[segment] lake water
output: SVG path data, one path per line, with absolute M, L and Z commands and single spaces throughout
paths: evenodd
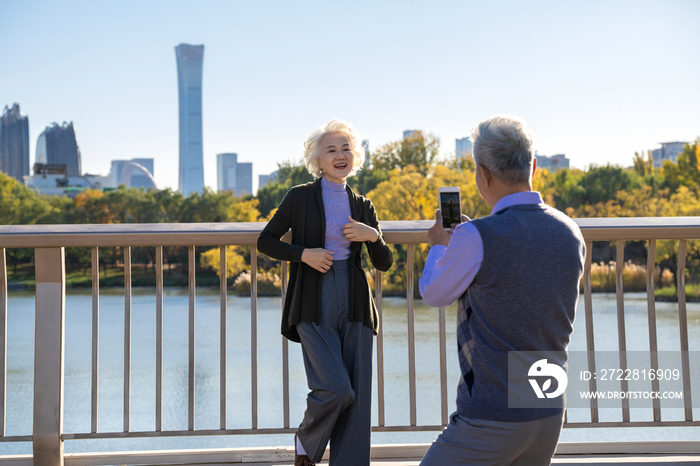
M 10 291 L 8 299 L 7 406 L 7 435 L 27 435 L 32 433 L 34 293 Z M 65 433 L 90 431 L 91 329 L 91 291 L 69 290 L 66 297 L 65 395 Z M 163 392 L 163 430 L 187 430 L 188 293 L 186 289 L 166 289 L 164 293 Z M 122 431 L 123 395 L 123 289 L 102 289 L 100 299 L 99 432 Z M 154 430 L 155 420 L 155 295 L 153 289 L 134 289 L 132 301 L 132 342 L 131 431 Z M 219 429 L 219 290 L 199 288 L 196 300 L 196 429 Z M 279 298 L 258 298 L 258 427 L 279 427 L 283 425 L 282 366 Z M 409 425 L 406 299 L 383 298 L 386 425 Z M 247 428 L 251 427 L 250 382 L 250 298 L 231 296 L 228 301 L 228 428 Z M 418 424 L 440 424 L 438 310 L 415 301 L 417 414 Z M 65 442 L 65 452 L 183 448 L 211 448 L 292 445 L 292 435 L 263 435 L 251 436 L 174 437 L 108 440 L 74 440 Z M 614 436 L 609 429 L 564 429 L 561 441 L 698 440 L 700 428 L 688 427 L 614 429 Z M 614 294 L 595 294 L 593 298 L 596 350 L 617 350 L 616 302 Z M 625 294 L 625 306 L 628 350 L 648 350 L 646 293 Z M 299 344 L 290 343 L 290 410 L 292 427 L 302 419 L 307 389 Z M 656 303 L 659 350 L 676 351 L 680 350 L 677 303 Z M 450 413 L 453 409 L 459 372 L 455 335 L 456 307 L 447 308 L 448 388 Z M 437 436 L 437 432 L 373 433 L 373 443 L 429 443 Z M 690 351 L 700 351 L 700 303 L 688 303 Z M 585 350 L 585 321 L 581 297 L 570 350 Z M 31 443 L 0 443 L 0 454 L 31 453 Z M 589 420 L 588 409 L 569 410 L 569 421 Z M 620 410 L 601 410 L 601 421 L 620 421 Z M 652 420 L 651 409 L 632 410 L 632 420 Z M 683 420 L 681 409 L 663 409 L 663 419 Z M 700 400 L 700 373 L 694 372 L 693 400 Z M 377 424 L 375 379 L 372 423 Z M 700 418 L 700 409 L 694 409 L 694 419 Z

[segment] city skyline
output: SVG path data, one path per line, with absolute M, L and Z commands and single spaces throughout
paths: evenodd
M 110 160 L 153 157 L 158 167 L 158 187 L 178 188 L 178 86 L 172 62 L 172 48 L 179 43 L 204 44 L 207 49 L 207 71 L 203 77 L 203 156 L 205 185 L 216 188 L 216 153 L 236 151 L 241 161 L 255 161 L 253 180 L 276 169 L 279 162 L 300 160 L 302 142 L 315 127 L 336 116 L 351 121 L 374 148 L 398 139 L 407 127 L 440 136 L 442 156 L 455 152 L 453 140 L 466 137 L 477 121 L 498 113 L 518 115 L 528 121 L 535 134 L 535 147 L 540 154 L 567 154 L 573 167 L 610 163 L 630 166 L 635 152 L 656 149 L 663 141 L 692 141 L 700 135 L 700 92 L 695 82 L 700 66 L 693 58 L 700 44 L 700 33 L 684 19 L 700 15 L 700 5 L 692 2 L 594 2 L 578 5 L 506 2 L 507 7 L 469 2 L 422 3 L 358 2 L 349 7 L 330 5 L 320 9 L 313 3 L 240 4 L 210 1 L 194 5 L 180 1 L 139 4 L 127 1 L 110 11 L 104 4 L 70 0 L 62 5 L 33 1 L 18 3 L 4 2 L 0 8 L 7 21 L 0 33 L 8 46 L 0 50 L 0 65 L 11 72 L 0 74 L 0 107 L 18 102 L 29 119 L 32 164 L 39 130 L 56 121 L 73 121 L 79 133 L 83 172 L 107 174 Z M 70 53 L 57 54 L 45 43 L 56 40 L 70 44 Z M 332 20 L 342 18 L 353 32 L 340 35 Z

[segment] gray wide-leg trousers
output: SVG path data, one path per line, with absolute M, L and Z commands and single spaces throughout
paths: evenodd
M 297 330 L 300 337 L 308 385 L 310 392 L 307 397 L 307 407 L 297 435 L 312 462 L 319 463 L 330 439 L 330 466 L 348 465 L 361 466 L 370 465 L 371 428 L 371 396 L 373 331 L 359 322 L 348 321 L 349 291 L 348 261 L 335 261 L 332 267 L 323 275 L 320 323 L 297 323 Z

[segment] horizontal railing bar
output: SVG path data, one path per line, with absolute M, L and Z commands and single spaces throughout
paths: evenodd
M 0 227 L 0 246 L 7 243 L 7 247 L 53 247 L 54 243 L 67 247 L 76 247 L 151 246 L 204 246 L 226 244 L 255 244 L 260 233 L 265 225 L 265 222 L 240 222 L 236 223 L 208 223 L 108 224 L 54 225 L 17 225 Z
M 0 226 L 0 248 L 33 247 L 93 247 L 134 246 L 207 246 L 224 244 L 235 245 L 254 245 L 266 222 L 237 222 L 233 223 L 167 223 L 52 225 L 10 225 Z M 700 220 L 696 217 L 638 217 L 634 218 L 600 218 L 574 219 L 581 229 L 585 240 L 590 241 L 643 240 L 665 240 L 700 239 Z M 431 220 L 415 221 L 381 221 L 380 226 L 387 243 L 395 244 L 428 243 L 427 231 L 435 222 Z
M 259 435 L 288 434 L 297 432 L 297 426 L 288 428 L 268 428 L 246 429 L 217 429 L 197 430 L 191 431 L 187 430 L 167 431 L 156 432 L 152 431 L 109 432 L 89 433 L 65 433 L 61 435 L 63 440 L 105 439 L 124 438 L 178 437 L 185 436 L 207 436 L 230 435 Z M 444 429 L 444 425 L 427 425 L 423 426 L 372 426 L 372 432 L 385 432 L 430 431 L 440 431 Z
M 187 464 L 194 465 L 233 464 L 249 463 L 254 458 L 266 459 L 276 464 L 283 463 L 287 464 L 293 456 L 294 449 L 290 446 L 277 447 L 224 448 L 200 450 L 194 449 L 182 449 L 162 451 L 132 451 L 71 453 L 65 456 L 65 466 L 107 466 L 116 464 L 125 465 Z M 586 464 L 594 464 L 599 454 L 604 456 L 623 454 L 611 460 L 627 464 L 640 464 L 632 457 L 642 455 L 674 455 L 661 461 L 666 464 L 689 464 L 687 456 L 700 453 L 699 442 L 687 441 L 621 442 L 562 442 L 557 445 L 555 457 L 569 464 L 563 455 L 587 455 L 582 462 Z M 398 460 L 418 462 L 426 453 L 430 446 L 429 442 L 416 444 L 394 444 L 372 445 L 371 456 L 372 461 L 387 462 Z M 32 455 L 1 455 L 0 464 L 18 466 L 32 466 Z M 600 458 L 608 465 L 611 458 Z M 323 459 L 328 460 L 328 451 Z
M 289 428 L 227 429 L 188 430 L 166 431 L 157 432 L 153 431 L 108 432 L 88 433 L 65 433 L 61 435 L 63 440 L 95 439 L 124 438 L 174 437 L 187 436 L 249 435 L 263 435 L 296 433 L 297 427 Z M 700 421 L 663 421 L 659 422 L 649 421 L 635 421 L 633 422 L 600 422 L 596 423 L 586 422 L 571 422 L 562 424 L 564 428 L 599 428 L 622 427 L 689 427 L 700 426 Z M 372 432 L 401 432 L 440 431 L 444 430 L 444 425 L 420 425 L 416 426 L 404 425 L 390 426 L 372 426 Z M 1 437 L 0 441 L 31 441 L 32 436 L 18 437 Z
M 563 428 L 602 428 L 625 427 L 687 427 L 700 426 L 700 421 L 632 421 L 630 422 L 616 421 L 594 423 L 590 422 L 582 422 L 564 423 Z M 640 443 L 644 443 L 642 440 Z
M 0 436 L 0 443 L 11 442 L 29 442 L 33 441 L 33 436 L 31 435 L 26 435 L 22 436 Z M 88 435 L 92 435 L 94 434 L 90 434 Z
M 294 449 L 290 446 L 277 447 L 223 448 L 201 450 L 195 449 L 181 449 L 162 451 L 132 451 L 71 453 L 65 456 L 65 466 L 107 466 L 116 464 L 127 465 L 183 464 L 200 465 L 249 463 L 253 458 L 265 459 L 276 464 L 288 462 L 293 456 Z M 598 458 L 591 455 L 623 455 L 611 460 L 627 464 L 640 464 L 630 457 L 642 455 L 674 455 L 661 461 L 665 464 L 678 464 L 679 458 L 682 464 L 690 464 L 687 459 L 675 455 L 694 455 L 700 453 L 700 446 L 698 442 L 688 441 L 620 442 L 562 442 L 557 445 L 555 458 L 565 455 L 588 455 L 588 458 L 582 458 L 584 464 L 593 464 Z M 372 445 L 370 459 L 383 463 L 397 460 L 410 461 L 421 461 L 430 446 L 429 442 L 416 444 L 394 444 Z M 0 464 L 18 466 L 32 466 L 32 455 L 1 455 Z M 610 464 L 610 458 L 599 458 Z M 328 451 L 323 459 L 328 460 Z

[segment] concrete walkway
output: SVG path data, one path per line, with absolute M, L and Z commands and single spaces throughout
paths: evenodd
M 687 465 L 700 465 L 700 456 L 655 455 L 634 456 L 624 455 L 607 456 L 587 455 L 582 456 L 577 456 L 555 457 L 551 465 L 560 466 L 595 465 L 604 466 L 618 466 L 622 465 L 631 466 L 635 465 L 646 466 L 654 464 L 658 464 L 666 466 Z M 371 462 L 371 466 L 418 466 L 421 461 L 413 460 L 380 460 Z M 289 466 L 294 463 L 249 463 L 250 466 Z M 318 463 L 318 466 L 328 466 L 328 462 L 324 462 Z

